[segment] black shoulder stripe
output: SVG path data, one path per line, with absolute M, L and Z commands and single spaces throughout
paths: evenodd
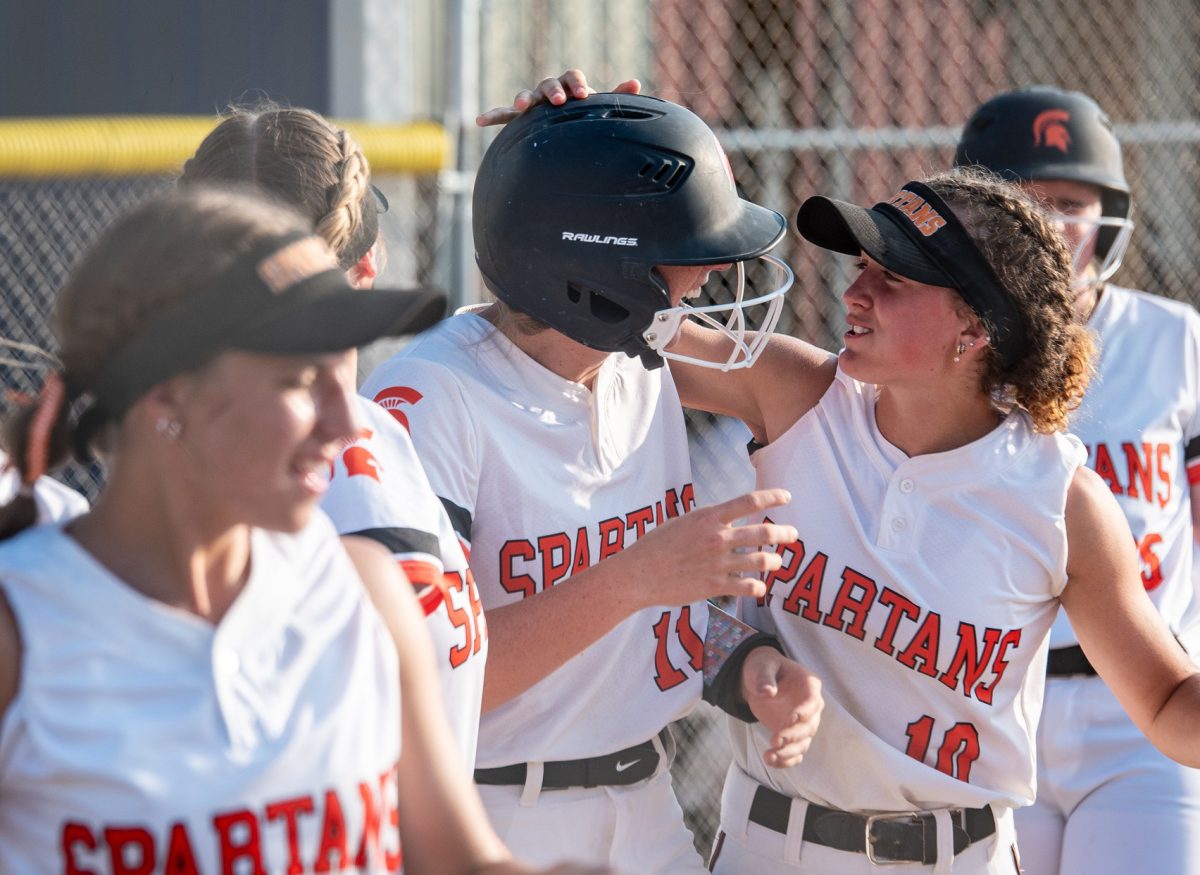
M 394 554 L 415 553 L 424 553 L 437 558 L 441 556 L 437 535 L 416 529 L 395 527 L 393 528 L 374 528 L 347 533 L 351 535 L 368 538 L 381 544 Z
M 471 542 L 472 516 L 465 508 L 461 507 L 445 498 L 439 496 L 443 506 L 451 522 L 453 528 L 460 538 L 470 545 Z
M 1186 444 L 1184 453 L 1185 463 L 1189 463 L 1200 458 L 1200 435 L 1190 441 Z

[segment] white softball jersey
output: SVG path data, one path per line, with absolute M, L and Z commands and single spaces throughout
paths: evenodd
M 1088 463 L 1109 486 L 1129 522 L 1139 554 L 1143 586 L 1170 627 L 1178 634 L 1196 608 L 1192 574 L 1192 512 L 1189 483 L 1200 479 L 1200 315 L 1191 306 L 1139 291 L 1107 286 L 1088 324 L 1098 334 L 1100 355 L 1097 370 L 1080 408 L 1071 417 L 1071 430 L 1088 448 Z M 1078 643 L 1064 611 L 1052 629 L 1052 648 Z
M 114 576 L 57 525 L 32 529 L 0 546 L 0 583 L 17 619 L 23 646 L 19 689 L 0 726 L 0 868 L 8 875 L 60 872 L 290 873 L 329 870 L 398 871 L 401 863 L 394 788 L 400 744 L 399 679 L 395 647 L 325 516 L 319 512 L 299 534 L 252 533 L 252 571 L 243 591 L 217 625 L 139 594 Z
M 948 452 L 909 457 L 882 437 L 875 422 L 876 386 L 856 382 L 840 371 L 822 400 L 786 433 L 754 455 L 758 486 L 790 488 L 794 501 L 768 514 L 773 521 L 795 525 L 799 540 L 779 548 L 784 566 L 767 576 L 768 595 L 742 606 L 751 624 L 778 632 L 789 654 L 822 679 L 825 704 L 821 729 L 801 764 L 789 770 L 767 769 L 761 760 L 769 740 L 760 726 L 731 722 L 736 764 L 754 779 L 780 792 L 839 809 L 884 811 L 1027 804 L 1034 797 L 1034 734 L 1042 699 L 1048 635 L 1066 579 L 1065 499 L 1071 480 L 1086 453 L 1073 436 L 1037 436 L 1024 413 L 1014 412 L 982 439 Z
M 432 485 L 470 549 L 470 560 L 485 609 L 493 610 L 568 582 L 571 575 L 608 557 L 665 520 L 691 509 L 694 503 L 683 415 L 668 369 L 646 371 L 638 360 L 614 354 L 603 363 L 591 391 L 540 366 L 475 312 L 453 316 L 416 339 L 367 379 L 362 392 L 382 403 L 402 401 L 411 436 Z M 708 620 L 704 602 L 682 607 L 656 607 L 637 613 L 521 695 L 482 717 L 477 764 L 480 769 L 530 761 L 568 760 L 611 753 L 652 738 L 665 724 L 686 714 L 701 696 L 702 641 Z
M 37 509 L 37 523 L 44 523 L 70 519 L 87 511 L 88 504 L 85 498 L 75 491 L 47 476 L 43 476 L 37 480 L 34 486 L 34 499 Z M 9 466 L 8 456 L 0 451 L 0 504 L 7 503 L 15 496 L 20 487 L 20 477 L 15 468 Z
M 404 413 L 397 408 L 398 419 L 381 406 L 360 396 L 359 413 L 364 426 L 357 439 L 343 449 L 335 463 L 329 489 L 322 501 L 322 509 L 329 515 L 340 535 L 358 534 L 388 547 L 417 589 L 434 645 L 443 702 L 464 766 L 469 773 L 474 768 L 487 650 L 487 628 L 481 601 L 463 548 L 439 499 L 430 486 L 402 419 Z

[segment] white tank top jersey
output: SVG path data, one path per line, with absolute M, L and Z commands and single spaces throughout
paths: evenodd
M 389 548 L 419 592 L 435 648 L 442 696 L 453 733 L 468 772 L 474 768 L 487 650 L 487 629 L 481 601 L 462 546 L 443 507 L 430 486 L 405 427 L 382 406 L 360 397 L 359 414 L 365 425 L 358 439 L 344 448 L 335 464 L 330 487 L 321 505 L 340 533 L 365 535 Z
M 30 530 L 0 546 L 0 583 L 18 621 L 23 647 L 19 688 L 0 725 L 0 845 L 5 875 L 63 872 L 275 873 L 332 870 L 395 872 L 401 867 L 394 787 L 400 742 L 399 678 L 395 647 L 323 513 L 295 535 L 253 532 L 251 578 L 218 626 L 144 596 L 114 577 L 57 525 Z
M 1048 635 L 1066 579 L 1065 499 L 1072 478 L 1086 452 L 1073 436 L 1037 436 L 1024 413 L 1013 413 L 984 438 L 952 451 L 910 458 L 883 438 L 875 423 L 876 386 L 855 381 L 840 372 L 818 405 L 776 440 L 753 455 L 759 487 L 789 487 L 794 501 L 767 516 L 798 528 L 799 541 L 779 548 L 784 566 L 768 575 L 765 605 L 753 599 L 742 606 L 744 618 L 759 629 L 777 630 L 789 654 L 822 679 L 825 704 L 821 729 L 801 764 L 789 770 L 767 769 L 761 759 L 769 741 L 760 726 L 730 721 L 736 762 L 748 775 L 780 792 L 839 809 L 887 811 L 1028 804 L 1034 796 L 1034 738 L 1043 692 Z
M 1189 613 L 1196 611 L 1192 572 L 1192 511 L 1189 486 L 1200 477 L 1200 315 L 1191 306 L 1141 292 L 1107 286 L 1088 324 L 1098 335 L 1100 355 L 1096 373 L 1080 408 L 1071 417 L 1071 430 L 1088 447 L 1088 463 L 1109 486 L 1127 518 L 1138 549 L 1144 587 L 1173 632 L 1180 633 Z M 1052 628 L 1051 647 L 1064 647 L 1078 642 L 1064 612 Z
M 615 553 L 666 519 L 689 510 L 694 504 L 685 428 L 678 397 L 667 368 L 647 372 L 638 360 L 615 354 L 606 359 L 595 379 L 595 392 L 556 375 L 527 356 L 478 314 L 463 313 L 446 320 L 409 344 L 364 382 L 363 392 L 383 403 L 401 400 L 412 438 L 434 490 L 442 499 L 460 536 L 469 544 L 471 563 L 485 608 L 490 611 L 534 595 Z M 702 642 L 707 623 L 706 602 L 680 608 L 657 607 L 638 612 L 526 692 L 482 717 L 476 766 L 486 768 L 530 761 L 568 760 L 611 753 L 652 738 L 665 724 L 686 714 L 701 697 Z
M 82 495 L 47 476 L 39 477 L 34 486 L 34 498 L 37 509 L 37 523 L 43 523 L 67 520 L 86 512 L 89 504 Z M 20 477 L 15 468 L 9 466 L 8 456 L 0 451 L 0 504 L 7 503 L 15 496 L 20 487 Z

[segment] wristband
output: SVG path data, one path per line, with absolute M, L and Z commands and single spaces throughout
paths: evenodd
M 703 699 L 743 722 L 751 723 L 757 720 L 740 695 L 742 666 L 751 651 L 761 646 L 770 646 L 782 653 L 783 649 L 777 638 L 757 630 L 710 603 L 709 608 L 709 620 L 704 643 L 703 686 Z

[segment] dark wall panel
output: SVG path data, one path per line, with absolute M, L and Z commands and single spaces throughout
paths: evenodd
M 235 100 L 263 96 L 327 113 L 329 106 L 329 0 L 0 0 L 0 116 L 151 113 L 211 114 Z

